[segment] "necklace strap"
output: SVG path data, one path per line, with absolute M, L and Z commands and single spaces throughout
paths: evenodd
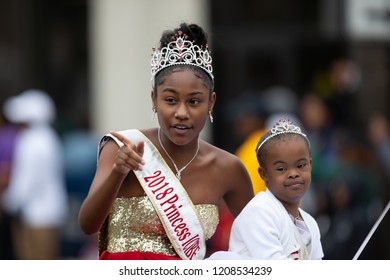
M 181 177 L 181 174 L 192 162 L 196 157 L 199 151 L 199 140 L 197 144 L 197 149 L 194 155 L 191 160 L 180 169 L 179 169 L 174 161 L 167 151 L 162 143 L 160 134 L 161 128 L 159 128 L 158 131 L 158 137 L 159 143 L 164 151 L 171 161 L 176 171 L 176 176 L 180 181 Z

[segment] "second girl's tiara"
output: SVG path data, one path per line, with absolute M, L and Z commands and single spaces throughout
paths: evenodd
M 298 134 L 304 137 L 307 141 L 310 147 L 310 144 L 306 134 L 303 133 L 299 127 L 295 125 L 289 120 L 285 118 L 282 118 L 273 126 L 270 132 L 270 135 L 261 141 L 258 146 L 256 150 L 256 154 L 258 153 L 260 149 L 264 144 L 266 142 L 270 139 L 276 136 L 281 134 L 292 133 Z

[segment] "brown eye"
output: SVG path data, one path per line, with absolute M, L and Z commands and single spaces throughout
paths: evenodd
M 302 168 L 301 169 L 307 166 L 307 163 L 302 163 L 298 165 L 298 168 Z
M 200 104 L 200 100 L 198 99 L 191 99 L 189 103 L 192 105 L 196 105 Z
M 175 103 L 175 99 L 171 97 L 169 98 L 167 98 L 164 100 L 168 103 Z

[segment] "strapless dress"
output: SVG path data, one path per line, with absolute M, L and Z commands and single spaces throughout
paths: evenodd
M 162 254 L 169 256 L 177 256 L 177 255 L 165 232 L 164 228 L 151 202 L 147 196 L 140 197 L 120 198 L 116 198 L 108 218 L 99 232 L 99 253 L 105 250 L 111 253 L 130 252 L 134 251 L 147 252 Z M 206 240 L 211 238 L 215 232 L 219 222 L 218 207 L 212 204 L 200 204 L 194 205 L 204 225 Z

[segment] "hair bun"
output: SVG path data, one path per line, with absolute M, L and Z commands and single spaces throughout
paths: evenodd
M 208 37 L 206 33 L 199 25 L 195 24 L 193 24 L 181 23 L 179 27 L 173 30 L 168 30 L 164 31 L 160 40 L 160 48 L 162 48 L 172 41 L 172 37 L 173 39 L 178 33 L 180 31 L 184 34 L 188 36 L 188 40 L 199 46 L 205 47 L 207 45 L 208 41 Z

